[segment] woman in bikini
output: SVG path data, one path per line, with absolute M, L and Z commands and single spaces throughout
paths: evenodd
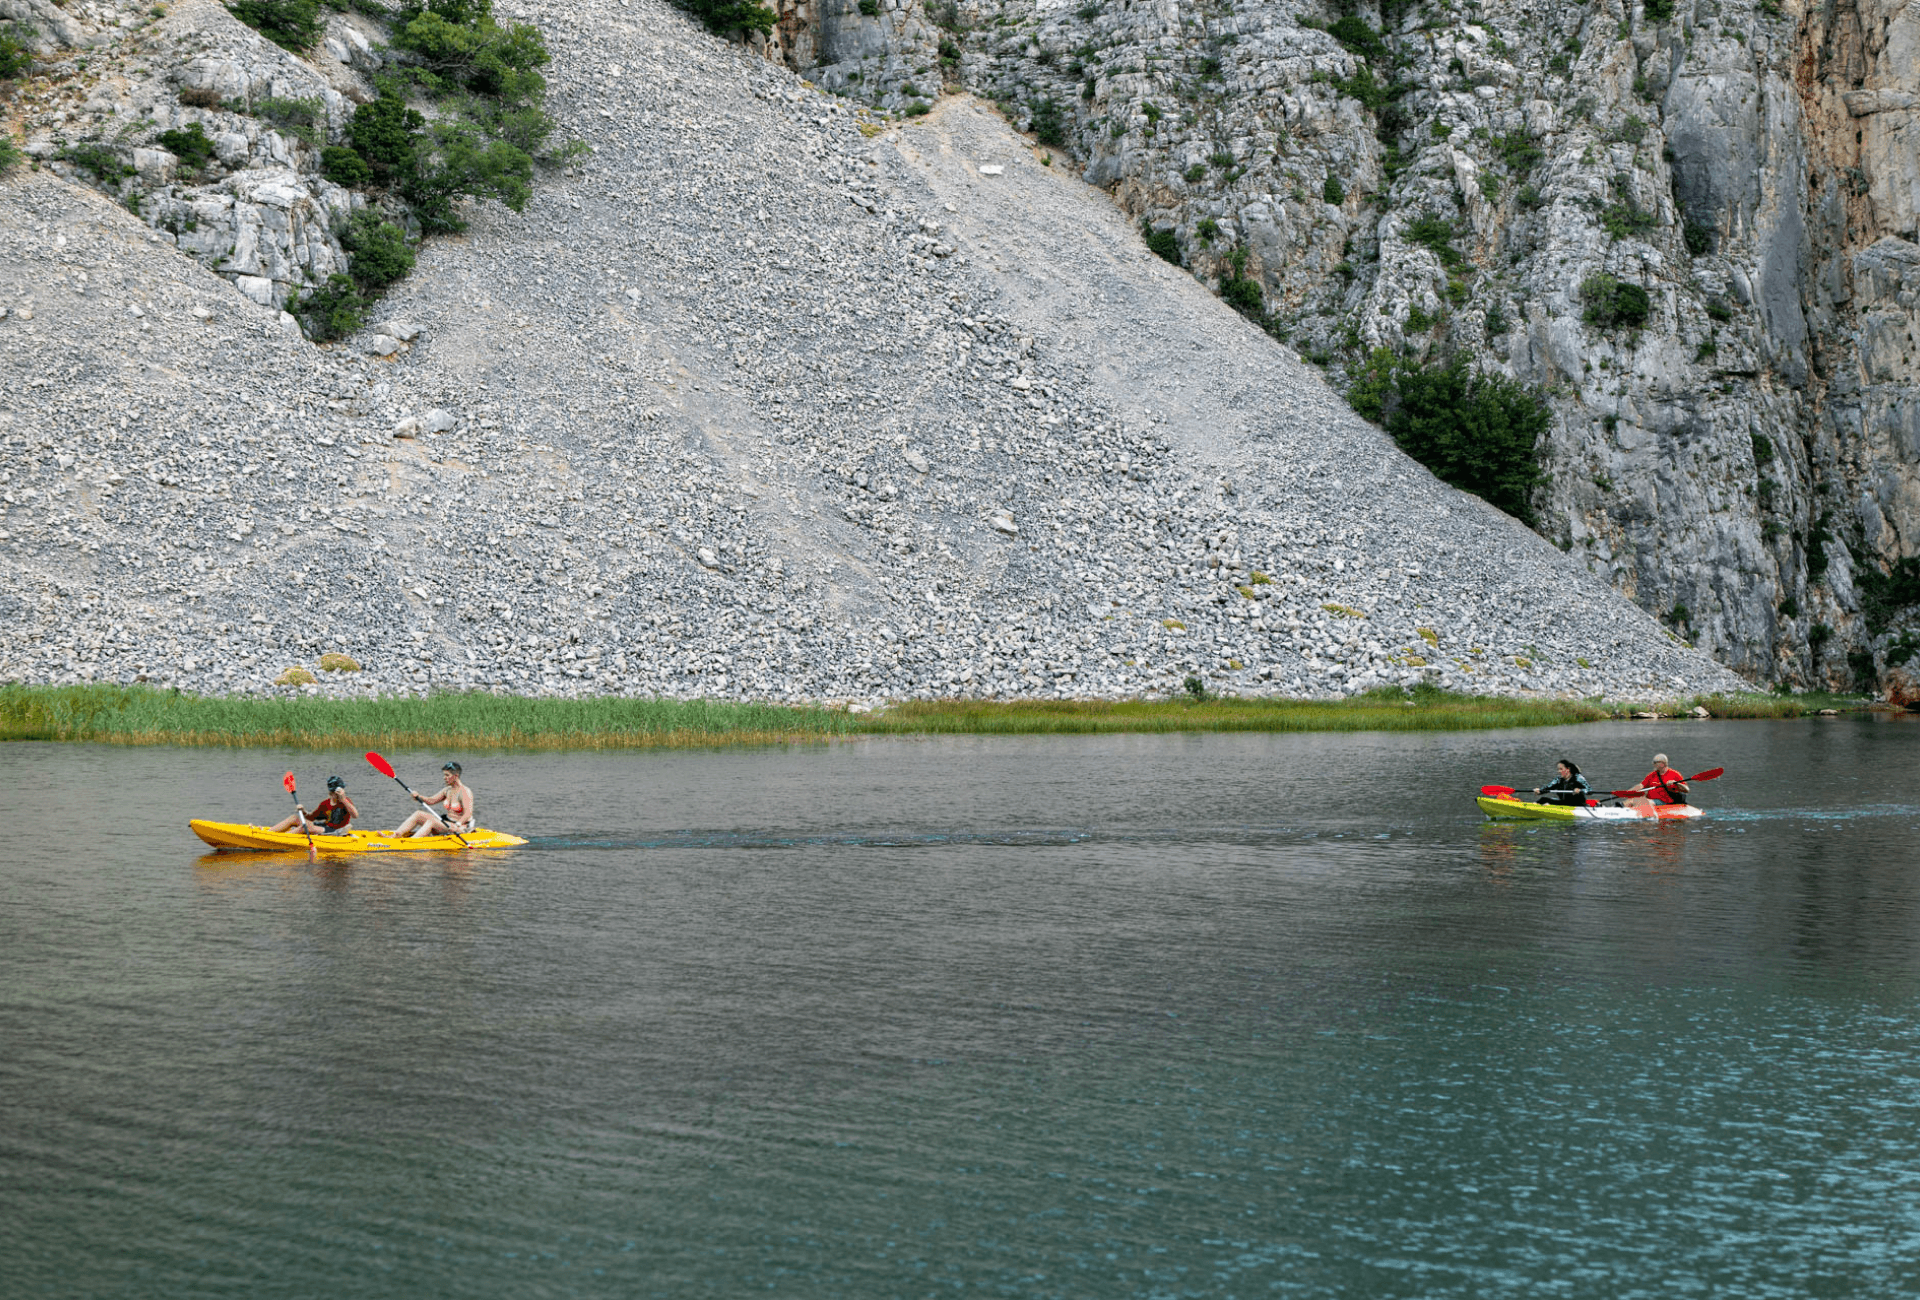
M 424 805 L 444 804 L 445 816 L 424 806 L 409 817 L 393 834 L 397 837 L 440 835 L 471 831 L 476 825 L 473 794 L 461 779 L 462 766 L 456 762 L 448 762 L 442 766 L 444 789 L 419 800 Z

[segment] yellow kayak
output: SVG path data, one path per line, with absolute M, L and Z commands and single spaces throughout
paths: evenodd
M 399 838 L 389 832 L 352 830 L 337 834 L 313 834 L 312 847 L 322 853 L 366 853 L 459 850 L 464 847 L 494 849 L 524 845 L 526 839 L 480 827 L 457 838 L 449 834 Z M 297 831 L 280 834 L 259 826 L 194 819 L 189 822 L 190 829 L 206 843 L 220 851 L 307 851 L 309 837 Z

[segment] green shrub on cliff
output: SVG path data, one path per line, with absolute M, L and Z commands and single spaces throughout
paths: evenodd
M 320 13 L 319 0 L 233 0 L 226 6 L 236 18 L 284 48 L 296 53 L 309 49 L 322 37 L 324 26 Z
M 492 17 L 490 0 L 416 0 L 397 13 L 393 36 L 394 47 L 416 53 L 430 72 L 473 93 L 514 104 L 536 102 L 544 93 L 545 81 L 537 70 L 551 61 L 541 33 L 529 24 L 501 27 Z
M 10 28 L 0 31 L 0 82 L 24 76 L 30 70 L 33 59 L 32 51 L 18 30 Z
M 417 155 L 415 167 L 400 188 L 424 229 L 431 233 L 449 233 L 465 229 L 466 222 L 459 216 L 455 201 L 462 196 L 495 198 L 514 211 L 521 211 L 531 196 L 532 160 L 525 152 L 503 140 L 489 140 L 466 123 L 436 123 Z
M 299 321 L 309 338 L 319 341 L 337 339 L 358 330 L 363 322 L 367 301 L 348 275 L 336 273 L 329 277 L 326 284 L 312 288 L 304 296 L 296 292 L 286 302 L 284 309 Z
M 206 134 L 202 124 L 193 121 L 182 128 L 160 132 L 155 138 L 155 143 L 175 156 L 183 166 L 191 170 L 197 170 L 212 160 L 215 154 L 214 143 Z
M 322 174 L 333 183 L 349 188 L 360 189 L 372 184 L 374 179 L 373 170 L 360 154 L 350 146 L 329 146 L 322 150 Z
M 1232 250 L 1223 260 L 1220 293 L 1223 300 L 1243 315 L 1256 322 L 1264 324 L 1266 310 L 1264 290 L 1260 281 L 1245 274 L 1249 251 L 1244 245 Z
M 1888 629 L 1900 609 L 1920 606 L 1920 557 L 1907 557 L 1894 562 L 1884 575 L 1869 557 L 1856 556 L 1853 580 L 1860 597 L 1862 615 L 1870 635 L 1878 635 Z
M 1371 28 L 1365 21 L 1353 14 L 1347 14 L 1328 25 L 1325 30 L 1337 41 L 1351 53 L 1377 63 L 1386 59 L 1388 52 L 1380 33 Z
M 771 32 L 776 24 L 776 14 L 756 0 L 672 0 L 675 5 L 696 18 L 716 34 L 731 37 L 743 37 L 754 31 Z
M 1149 250 L 1170 263 L 1180 265 L 1183 259 L 1176 230 L 1172 228 L 1157 229 L 1152 226 L 1150 221 L 1143 219 L 1142 226 L 1142 233 Z
M 396 94 L 384 94 L 379 98 L 357 107 L 346 128 L 347 143 L 370 171 L 375 183 L 384 186 L 402 181 L 412 172 L 425 125 L 425 116 L 410 107 Z
M 1067 132 L 1065 120 L 1058 104 L 1052 98 L 1044 98 L 1034 103 L 1032 110 L 1032 128 L 1037 142 L 1044 146 L 1061 147 L 1066 144 Z
M 1550 424 L 1550 411 L 1540 392 L 1515 380 L 1474 371 L 1464 356 L 1424 363 L 1403 360 L 1384 347 L 1375 349 L 1356 374 L 1347 397 L 1358 413 L 1383 425 L 1399 447 L 1451 485 L 1473 493 L 1530 526 L 1535 522 L 1530 497 L 1546 479 L 1541 467 L 1540 443 Z
M 414 251 L 401 228 L 371 209 L 363 209 L 353 215 L 340 235 L 341 244 L 351 255 L 350 273 L 357 286 L 368 295 L 378 294 L 411 272 L 415 261 Z
M 1646 323 L 1651 311 L 1651 298 L 1642 286 L 1620 280 L 1611 274 L 1597 273 L 1583 281 L 1579 289 L 1579 297 L 1585 305 L 1581 318 L 1601 330 L 1621 327 L 1638 328 Z

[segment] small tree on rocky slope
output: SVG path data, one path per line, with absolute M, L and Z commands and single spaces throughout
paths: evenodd
M 1541 394 L 1519 381 L 1474 371 L 1463 354 L 1426 365 L 1397 358 L 1386 348 L 1377 348 L 1362 368 L 1349 392 L 1349 401 L 1361 415 L 1382 424 L 1400 447 L 1446 482 L 1478 496 L 1529 525 L 1536 523 L 1531 500 L 1534 490 L 1547 481 L 1541 466 L 1540 441 L 1549 428 L 1551 413 Z
M 675 5 L 699 20 L 716 34 L 732 37 L 743 37 L 754 31 L 771 32 L 776 24 L 776 16 L 770 9 L 754 0 L 672 0 Z

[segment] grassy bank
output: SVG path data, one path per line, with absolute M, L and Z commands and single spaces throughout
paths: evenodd
M 1670 716 L 1701 704 L 1716 718 L 1796 718 L 1825 708 L 1858 709 L 1862 701 L 1851 697 L 1754 695 L 1615 705 L 1590 701 L 1464 696 L 1424 689 L 1409 699 L 1390 689 L 1343 700 L 1308 701 L 1236 698 L 1109 701 L 908 701 L 871 714 L 766 704 L 609 698 L 586 700 L 535 699 L 478 693 L 367 699 L 205 697 L 141 687 L 36 687 L 0 685 L 0 740 L 64 740 L 132 744 L 299 747 L 592 749 L 784 743 L 872 735 L 1152 733 L 1215 731 L 1297 732 L 1470 730 L 1587 722 L 1651 711 Z
M 1617 707 L 1627 715 L 1647 709 L 1666 714 L 1686 711 L 1696 706 L 1706 708 L 1712 717 L 1723 719 L 1788 719 L 1816 715 L 1825 709 L 1847 714 L 1866 711 L 1869 701 L 1859 695 L 1841 695 L 1825 692 L 1812 692 L 1801 695 L 1759 694 L 1699 696 L 1677 704 L 1669 702 L 1645 706 L 1635 705 Z
M 361 699 L 210 697 L 137 687 L 30 687 L 0 686 L 0 740 L 28 739 L 223 746 L 579 749 L 759 744 L 823 739 L 852 733 L 856 719 L 844 712 L 756 704 L 611 698 L 588 700 L 532 699 L 479 693 Z
M 1462 696 L 1433 691 L 1410 701 L 1394 690 L 1339 700 L 1286 700 L 1212 697 L 1205 700 L 1129 701 L 916 701 L 903 703 L 861 721 L 860 731 L 871 734 L 1015 734 L 1210 731 L 1404 731 L 1484 729 L 1586 722 L 1610 716 L 1605 708 L 1588 702 Z

